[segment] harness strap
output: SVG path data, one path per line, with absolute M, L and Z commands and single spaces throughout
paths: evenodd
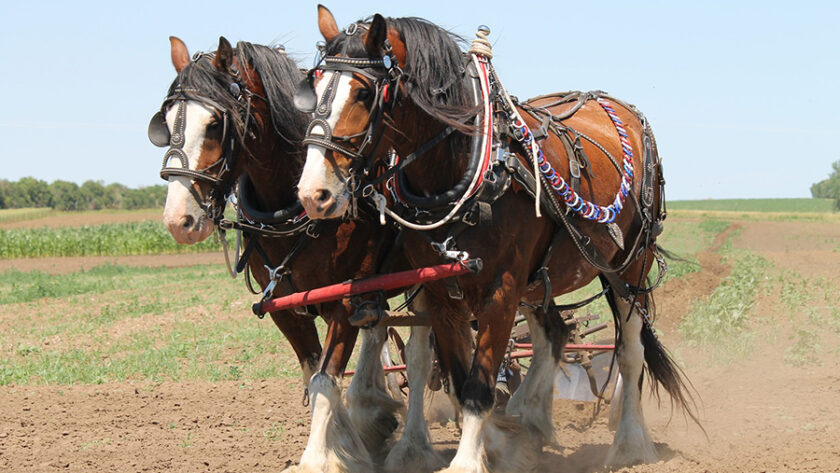
M 404 158 L 400 159 L 398 163 L 376 178 L 371 181 L 370 186 L 376 187 L 389 179 L 402 170 L 416 159 L 429 151 L 455 131 L 455 127 L 449 126 L 435 136 L 415 151 Z

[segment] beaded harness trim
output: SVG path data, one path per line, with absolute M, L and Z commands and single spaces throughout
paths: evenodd
M 511 125 L 522 137 L 521 141 L 532 154 L 536 154 L 536 163 L 540 171 L 545 177 L 547 181 L 571 210 L 577 213 L 583 218 L 601 223 L 610 223 L 614 221 L 623 209 L 625 200 L 631 188 L 634 175 L 633 156 L 633 151 L 628 139 L 628 135 L 621 120 L 610 102 L 601 96 L 595 100 L 605 111 L 616 128 L 620 139 L 623 155 L 623 169 L 620 187 L 612 203 L 608 206 L 601 206 L 585 199 L 572 189 L 563 177 L 559 175 L 545 158 L 541 149 L 534 141 L 534 137 L 527 125 L 517 116 L 511 116 Z

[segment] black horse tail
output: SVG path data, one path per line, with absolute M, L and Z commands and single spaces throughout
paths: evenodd
M 655 334 L 652 328 L 644 322 L 641 333 L 641 340 L 643 345 L 646 370 L 651 380 L 651 389 L 656 398 L 660 401 L 659 387 L 664 388 L 671 398 L 672 411 L 675 406 L 679 408 L 708 436 L 697 415 L 697 404 L 695 398 L 696 390 L 681 368 L 677 364 Z M 650 301 L 649 308 L 653 311 L 655 306 L 652 302 L 652 293 L 648 295 Z

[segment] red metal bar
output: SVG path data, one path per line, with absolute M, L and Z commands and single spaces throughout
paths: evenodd
M 614 345 L 592 345 L 586 344 L 580 345 L 568 344 L 565 349 L 567 351 L 580 351 L 591 350 L 595 351 L 602 350 L 614 350 Z M 533 355 L 533 350 L 524 350 L 520 351 L 515 351 L 510 354 L 510 358 L 514 359 L 532 357 Z
M 355 295 L 377 291 L 384 291 L 411 286 L 420 283 L 480 271 L 482 266 L 481 259 L 473 259 L 462 262 L 458 262 L 382 275 L 364 279 L 347 281 L 341 283 L 292 294 L 254 304 L 253 308 L 254 314 L 261 315 L 270 312 L 340 299 L 346 296 Z
M 574 351 L 597 350 L 614 350 L 616 345 L 606 345 L 584 344 L 567 344 L 564 349 L 566 351 Z M 515 343 L 513 348 L 531 349 L 533 348 L 532 344 L 528 343 Z

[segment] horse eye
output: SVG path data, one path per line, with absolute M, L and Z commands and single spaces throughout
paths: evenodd
M 216 120 L 212 120 L 208 125 L 208 129 L 210 129 L 214 130 L 219 128 L 221 124 L 220 121 Z
M 357 101 L 365 101 L 369 100 L 371 96 L 371 92 L 369 89 L 365 88 L 360 88 L 357 93 L 356 96 Z

